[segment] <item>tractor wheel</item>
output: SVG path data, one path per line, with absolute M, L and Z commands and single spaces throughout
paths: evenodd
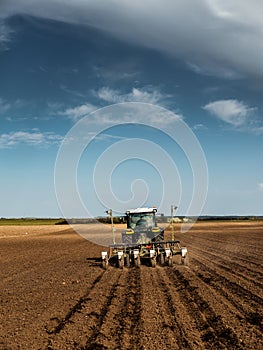
M 134 263 L 135 267 L 139 268 L 140 266 L 140 257 L 139 257 L 135 259 L 134 258 Z
M 173 261 L 172 256 L 169 256 L 168 261 L 168 266 L 171 267 L 172 267 L 173 263 Z
M 185 257 L 181 259 L 181 261 L 182 265 L 187 266 L 189 265 L 189 259 L 187 255 Z
M 165 260 L 164 253 L 160 253 L 160 264 L 162 267 L 165 263 Z
M 123 255 L 121 259 L 118 259 L 119 268 L 122 269 L 124 268 L 124 260 Z
M 177 266 L 178 265 L 182 264 L 182 261 L 183 259 L 180 254 L 175 254 L 174 257 L 174 262 Z
M 126 265 L 128 269 L 130 266 L 130 255 L 128 252 L 126 255 Z
M 151 265 L 154 269 L 156 266 L 156 258 L 154 257 L 155 258 L 151 258 Z
M 109 263 L 108 265 L 108 260 L 107 262 L 105 258 L 102 262 L 102 268 L 105 270 L 107 270 Z

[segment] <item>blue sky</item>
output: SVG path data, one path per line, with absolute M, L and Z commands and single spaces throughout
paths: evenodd
M 160 106 L 173 113 L 178 120 L 189 128 L 197 139 L 206 159 L 208 178 L 206 201 L 199 206 L 201 215 L 262 215 L 263 189 L 263 164 L 262 160 L 263 140 L 263 43 L 262 1 L 253 0 L 249 2 L 229 0 L 174 1 L 82 1 L 78 0 L 50 1 L 17 0 L 0 2 L 0 135 L 1 185 L 0 217 L 59 217 L 65 214 L 63 203 L 57 201 L 54 174 L 59 148 L 76 123 L 88 117 L 99 129 L 108 117 L 109 106 L 134 102 Z M 174 123 L 167 127 L 164 115 L 159 115 L 158 123 L 160 130 L 141 125 L 147 118 L 130 117 L 128 126 L 119 114 L 117 125 L 97 135 L 80 156 L 76 175 L 81 199 L 91 215 L 101 215 L 109 205 L 117 212 L 125 211 L 127 205 L 158 205 L 167 215 L 171 204 L 179 205 L 178 214 L 187 214 L 193 194 L 196 167 L 189 158 L 183 148 L 162 132 L 163 128 L 173 131 Z M 67 170 L 61 175 L 59 192 L 65 190 L 66 216 L 85 216 L 85 211 L 79 210 L 67 182 Z M 112 196 L 95 188 L 96 185 L 108 183 Z M 169 196 L 162 201 L 164 181 L 169 182 Z M 147 150 L 147 143 L 157 153 L 154 160 Z M 196 184 L 204 192 L 205 178 Z M 94 133 L 87 124 L 85 131 L 87 135 Z M 174 169 L 167 164 L 172 158 Z M 127 159 L 117 163 L 127 153 Z M 107 108 L 101 112 L 96 111 L 103 107 Z M 136 143 L 144 145 L 137 149 Z M 96 172 L 96 163 L 101 170 Z

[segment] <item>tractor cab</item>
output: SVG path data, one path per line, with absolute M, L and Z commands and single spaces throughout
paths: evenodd
M 127 211 L 126 214 L 127 228 L 132 230 L 136 229 L 145 228 L 151 228 L 156 226 L 155 213 L 157 211 L 153 211 L 147 212 L 149 211 L 143 212 L 139 212 L 135 210 L 131 211 Z M 141 208 L 139 209 L 143 209 L 145 208 Z
M 152 241 L 159 240 L 163 240 L 164 233 L 163 229 L 159 228 L 156 223 L 156 219 L 155 215 L 157 211 L 157 207 L 152 207 L 148 208 L 139 208 L 131 210 L 127 210 L 126 215 L 127 229 L 122 232 L 122 239 L 123 243 L 128 244 L 132 244 L 136 243 L 143 244 Z

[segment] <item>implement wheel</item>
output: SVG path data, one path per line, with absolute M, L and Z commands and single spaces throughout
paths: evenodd
M 105 258 L 102 262 L 102 268 L 106 270 L 107 270 L 109 264 L 108 261 L 107 262 Z
M 141 262 L 140 261 L 140 257 L 138 256 L 135 260 L 134 258 L 134 263 L 135 267 L 138 267 L 136 268 L 140 267 Z
M 155 258 L 151 258 L 151 265 L 154 269 L 156 266 L 156 258 L 154 257 Z
M 130 265 L 130 254 L 128 253 L 126 253 L 126 265 L 129 269 Z
M 161 266 L 164 266 L 165 262 L 165 258 L 164 253 L 160 253 L 159 257 L 159 261 Z
M 123 269 L 124 267 L 124 258 L 122 255 L 121 259 L 118 259 L 118 264 L 120 269 Z
M 187 255 L 184 257 L 182 257 L 181 261 L 182 265 L 187 266 L 189 265 L 189 259 Z

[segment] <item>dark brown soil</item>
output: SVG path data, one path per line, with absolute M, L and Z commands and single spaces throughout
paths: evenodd
M 153 268 L 143 265 L 138 269 L 134 267 L 122 270 L 111 266 L 106 272 L 101 268 L 100 261 L 101 247 L 89 242 L 67 227 L 33 227 L 26 229 L 22 227 L 3 227 L 0 232 L 0 349 L 159 349 L 263 349 L 263 292 L 262 288 L 263 246 L 263 222 L 241 223 L 221 222 L 223 223 L 198 223 L 188 232 L 181 234 L 176 226 L 176 237 L 189 249 L 189 266 L 184 266 L 174 263 L 173 267 L 159 267 Z

